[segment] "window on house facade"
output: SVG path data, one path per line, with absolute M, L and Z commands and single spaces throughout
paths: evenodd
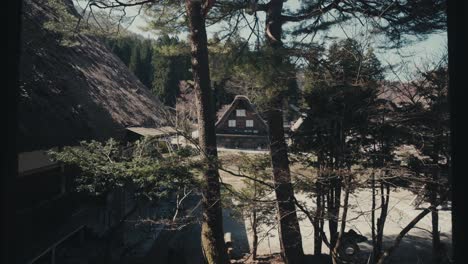
M 228 120 L 228 126 L 231 127 L 236 127 L 236 120 Z
M 241 117 L 242 117 L 246 116 L 246 112 L 245 109 L 237 109 L 236 112 L 236 116 Z
M 254 125 L 253 120 L 246 120 L 246 127 L 253 127 Z

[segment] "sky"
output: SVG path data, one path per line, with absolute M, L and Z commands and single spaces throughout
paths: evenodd
M 417 41 L 398 50 L 381 49 L 379 46 L 386 46 L 385 39 L 369 35 L 369 30 L 366 30 L 361 24 L 347 22 L 345 25 L 336 26 L 327 32 L 328 36 L 340 38 L 344 38 L 348 37 L 357 38 L 365 41 L 369 46 L 373 48 L 382 65 L 386 66 L 393 65 L 393 69 L 399 74 L 395 75 L 392 71 L 387 71 L 386 78 L 392 80 L 403 78 L 402 74 L 403 70 L 414 72 L 419 67 L 442 56 L 447 51 L 447 36 L 446 32 L 430 35 L 425 39 L 421 41 Z M 129 25 L 128 30 L 148 38 L 156 39 L 158 37 L 157 33 L 143 30 L 147 23 L 142 14 L 135 18 L 132 24 Z M 299 0 L 290 0 L 286 2 L 286 7 L 293 11 L 299 7 Z M 207 28 L 208 36 L 212 36 L 212 34 L 220 29 L 222 25 L 216 25 Z M 132 16 L 137 14 L 137 8 L 128 8 L 127 15 Z M 247 38 L 250 33 L 249 29 L 240 33 L 241 37 Z M 313 39 L 320 42 L 324 37 L 324 35 L 318 35 Z M 179 39 L 186 39 L 186 33 L 178 33 Z M 261 22 L 263 17 L 259 17 Z

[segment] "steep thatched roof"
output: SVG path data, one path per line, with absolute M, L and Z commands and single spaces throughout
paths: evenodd
M 20 67 L 19 131 L 18 140 L 20 152 L 47 148 L 55 146 L 76 144 L 79 140 L 90 139 L 102 140 L 107 138 L 120 136 L 126 126 L 130 125 L 134 126 L 157 127 L 164 123 L 161 114 L 157 114 L 162 105 L 106 46 L 95 38 L 84 36 L 79 37 L 77 46 L 64 46 L 59 43 L 60 36 L 45 29 L 42 24 L 49 19 L 57 19 L 57 15 L 46 0 L 24 0 L 22 23 L 22 41 Z M 68 6 L 73 6 L 71 0 L 64 0 Z

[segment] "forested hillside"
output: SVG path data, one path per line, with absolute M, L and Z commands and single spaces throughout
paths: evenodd
M 190 61 L 188 51 L 188 46 L 177 38 L 166 35 L 162 36 L 156 40 L 145 39 L 135 34 L 128 34 L 121 36 L 109 36 L 105 41 L 108 46 L 122 61 L 140 80 L 145 86 L 165 104 L 169 106 L 174 106 L 179 92 L 179 81 L 192 79 L 189 71 L 190 65 Z

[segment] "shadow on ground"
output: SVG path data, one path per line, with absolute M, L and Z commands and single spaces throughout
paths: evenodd
M 146 257 L 145 264 L 198 264 L 203 263 L 203 258 L 201 246 L 201 226 L 197 223 L 183 227 L 181 230 L 162 230 L 149 253 Z M 249 246 L 247 236 L 247 231 L 244 222 L 232 217 L 231 216 L 229 210 L 223 210 L 223 215 L 224 233 L 231 233 L 231 237 L 233 246 L 232 258 L 239 258 L 245 253 L 249 253 Z
M 243 220 L 232 216 L 230 210 L 223 210 L 223 220 L 224 232 L 230 234 L 232 240 L 233 250 L 231 255 L 233 259 L 238 259 L 242 257 L 245 253 L 249 253 L 250 249 L 248 240 L 247 231 L 245 224 Z
M 422 232 L 414 232 L 415 234 L 411 235 L 407 235 L 404 237 L 399 245 L 388 259 L 387 263 L 409 264 L 426 263 L 432 263 L 433 252 L 432 247 L 432 238 Z M 370 240 L 359 244 L 361 251 L 361 259 L 365 264 L 372 249 L 371 242 Z M 447 257 L 450 256 L 451 248 L 450 238 L 444 234 L 441 234 L 441 240 L 445 247 L 445 252 L 447 253 Z M 396 235 L 386 236 L 383 245 L 385 250 L 386 249 L 393 245 Z M 446 261 L 445 263 L 450 263 Z

